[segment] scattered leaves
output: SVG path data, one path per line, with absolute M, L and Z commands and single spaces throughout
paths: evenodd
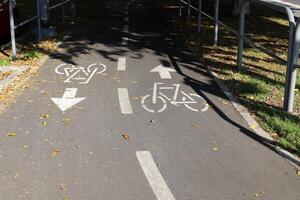
M 190 124 L 192 128 L 196 129 L 200 128 L 199 127 L 197 124 L 193 123 L 191 124 Z
M 129 140 L 129 136 L 128 133 L 125 132 L 122 136 L 124 139 Z

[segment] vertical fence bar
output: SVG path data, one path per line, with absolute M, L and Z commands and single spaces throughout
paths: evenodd
M 190 21 L 191 9 L 191 0 L 188 0 L 187 11 L 187 20 Z
M 37 8 L 37 32 L 38 40 L 41 40 L 42 36 L 41 29 L 41 21 L 40 6 L 40 0 L 37 0 L 37 4 L 36 2 Z
M 288 83 L 287 81 L 286 104 L 285 109 L 286 111 L 291 113 L 293 112 L 294 102 L 295 89 L 296 85 L 297 75 L 297 70 L 296 65 L 298 62 L 299 55 L 300 41 L 300 19 L 298 19 L 296 27 L 294 33 L 293 47 L 292 54 L 291 62 L 290 67 L 289 74 L 287 74 L 288 78 L 287 79 Z
M 244 35 L 245 17 L 246 9 L 249 4 L 249 2 L 250 1 L 246 0 L 245 1 L 244 0 L 240 6 L 240 12 L 239 27 L 238 44 L 238 48 L 237 65 L 237 70 L 240 71 L 243 67 L 243 60 L 244 42 Z
M 62 9 L 61 7 L 62 11 L 62 21 L 64 24 L 65 20 L 65 0 L 62 0 Z
M 11 43 L 12 49 L 12 55 L 13 53 L 12 58 L 14 60 L 16 60 L 17 56 L 16 44 L 15 33 L 15 29 L 14 16 L 13 5 L 13 1 L 11 0 L 9 0 L 9 12 L 10 28 Z
M 215 21 L 214 26 L 214 45 L 218 45 L 218 39 L 219 25 L 218 20 L 219 22 L 219 0 L 215 0 L 215 6 L 214 17 Z
M 183 1 L 179 0 L 179 15 L 181 18 L 182 14 L 182 2 Z
M 71 9 L 72 17 L 75 17 L 76 15 L 76 0 L 73 0 L 71 4 Z
M 201 32 L 201 28 L 202 18 L 202 0 L 199 0 L 198 5 L 198 32 Z
M 289 34 L 288 53 L 288 57 L 286 71 L 285 89 L 284 94 L 284 102 L 283 107 L 286 112 L 289 112 L 289 86 L 290 78 L 291 78 L 289 74 L 291 73 L 292 65 L 293 47 L 294 41 L 294 37 L 296 24 L 294 15 L 291 9 L 287 7 L 285 9 L 288 17 L 289 23 Z

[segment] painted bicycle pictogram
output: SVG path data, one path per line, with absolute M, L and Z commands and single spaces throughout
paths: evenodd
M 88 84 L 93 77 L 94 75 L 103 73 L 107 68 L 104 64 L 98 63 L 100 64 L 96 63 L 91 64 L 86 68 L 80 66 L 78 67 L 72 64 L 68 64 L 64 63 L 56 67 L 55 72 L 60 75 L 63 75 L 67 78 L 63 81 L 66 83 L 69 83 L 73 81 L 77 81 L 80 84 Z
M 160 113 L 166 110 L 167 106 L 167 102 L 168 102 L 172 105 L 177 106 L 183 105 L 190 110 L 196 112 L 204 112 L 210 107 L 207 103 L 204 98 L 197 94 L 193 93 L 189 93 L 189 94 L 181 90 L 180 89 L 180 84 L 172 84 L 172 86 L 163 86 L 162 87 L 163 83 L 154 83 L 153 92 L 152 94 L 149 94 L 143 97 L 141 101 L 143 108 L 149 112 L 154 113 Z M 165 92 L 168 91 L 173 91 L 173 93 L 170 98 Z

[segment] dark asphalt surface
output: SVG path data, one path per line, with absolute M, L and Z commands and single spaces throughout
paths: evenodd
M 286 160 L 268 148 L 261 138 L 252 133 L 247 124 L 234 110 L 233 105 L 221 103 L 220 98 L 226 101 L 222 92 L 207 74 L 206 70 L 189 52 L 179 48 L 168 36 L 163 34 L 163 20 L 150 1 L 142 0 L 131 3 L 129 7 L 129 33 L 122 32 L 124 25 L 124 14 L 121 8 L 126 8 L 126 0 L 119 7 L 121 12 L 99 14 L 99 19 L 86 24 L 89 29 L 81 29 L 64 42 L 64 50 L 52 56 L 45 62 L 32 84 L 0 118 L 0 199 L 7 200 L 19 199 L 38 200 L 68 199 L 73 200 L 155 200 L 168 200 L 173 198 L 157 195 L 153 190 L 161 188 L 163 184 L 150 185 L 149 177 L 144 174 L 143 168 L 136 156 L 136 152 L 141 151 L 150 152 L 162 177 L 176 200 L 239 200 L 243 199 L 286 200 L 298 200 L 300 195 L 300 178 L 296 175 L 295 170 Z M 179 83 L 181 90 L 188 94 L 197 94 L 202 96 L 210 106 L 206 112 L 193 112 L 183 105 L 175 106 L 168 101 L 166 111 L 159 113 L 150 113 L 142 107 L 141 100 L 145 95 L 152 94 L 154 83 L 162 83 L 166 86 Z M 107 70 L 101 74 L 96 74 L 88 84 L 79 84 L 79 80 L 73 80 L 69 83 L 64 82 L 66 76 L 55 73 L 56 66 L 66 63 L 84 67 L 100 62 L 107 66 Z M 87 98 L 64 113 L 49 98 L 61 98 L 66 88 L 78 88 L 76 96 Z M 121 114 L 118 88 L 127 88 L 133 114 Z M 161 79 L 158 73 L 149 73 L 153 68 L 160 64 L 178 71 L 171 73 L 172 79 Z M 127 58 L 126 71 L 117 71 L 119 57 Z M 6 137 L 7 131 L 16 131 L 17 137 Z M 129 37 L 128 45 L 122 45 L 122 37 Z M 48 114 L 49 118 L 41 119 L 40 114 Z M 128 141 L 121 135 L 125 133 L 129 136 Z M 156 106 L 164 106 L 160 101 Z

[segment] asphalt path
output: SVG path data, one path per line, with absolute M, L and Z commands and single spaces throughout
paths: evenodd
M 207 73 L 206 68 L 191 54 L 177 45 L 170 36 L 161 31 L 164 27 L 163 20 L 151 1 L 123 1 L 118 12 L 108 12 L 99 16 L 99 20 L 87 22 L 87 28 L 75 32 L 64 42 L 62 50 L 58 53 L 51 55 L 32 82 L 31 86 L 0 116 L 0 199 L 7 200 L 13 199 L 48 200 L 60 199 L 79 200 L 142 200 L 173 200 L 224 200 L 259 199 L 280 200 L 285 199 L 294 200 L 299 199 L 300 192 L 299 188 L 300 180 L 291 164 L 269 148 L 266 141 L 253 133 L 246 123 L 227 100 L 222 92 Z

